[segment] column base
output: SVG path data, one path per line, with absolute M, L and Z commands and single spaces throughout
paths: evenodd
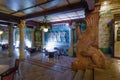
M 21 61 L 24 61 L 26 59 L 24 58 L 19 57 L 20 62 Z
M 8 57 L 12 57 L 14 55 L 10 52 L 9 51 Z

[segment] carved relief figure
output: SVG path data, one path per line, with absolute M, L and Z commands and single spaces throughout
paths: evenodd
M 96 67 L 101 68 L 105 68 L 105 62 L 106 60 L 104 55 L 100 50 L 99 48 L 98 50 L 98 29 L 99 15 L 100 3 L 96 4 L 96 5 L 94 9 L 91 13 L 87 14 L 85 19 L 87 26 L 86 24 L 86 29 L 84 33 L 83 33 L 81 37 L 80 34 L 79 34 L 81 30 L 80 29 L 77 33 L 76 31 L 78 38 L 76 45 L 76 56 L 77 56 L 75 61 L 72 64 L 72 69 L 75 71 L 80 70 L 78 69 L 83 70 L 84 70 L 88 68 L 90 69 L 94 69 Z
M 92 69 L 96 67 L 103 68 L 105 67 L 105 57 L 101 51 L 93 45 L 95 45 L 95 38 L 96 40 L 95 35 L 93 30 L 95 29 L 91 29 L 94 27 L 87 27 L 86 31 L 81 35 L 80 36 L 81 31 L 80 27 L 77 27 L 78 29 L 76 33 L 77 33 L 78 39 L 76 45 L 76 54 L 77 58 L 76 59 L 72 64 L 72 69 L 75 71 L 80 70 L 78 69 L 85 70 L 87 68 Z

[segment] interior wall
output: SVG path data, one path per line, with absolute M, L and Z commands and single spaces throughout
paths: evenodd
M 42 45 L 42 30 L 41 30 L 38 28 L 37 27 L 34 31 L 34 46 L 39 47 L 43 46 Z
M 109 51 L 110 47 L 110 27 L 107 26 L 109 22 L 113 19 L 114 19 L 114 14 L 120 14 L 120 0 L 108 0 L 110 1 L 105 1 L 108 3 L 102 2 L 101 5 L 100 12 L 99 27 L 99 36 L 98 34 L 99 38 L 99 48 L 105 53 L 109 53 L 110 49 Z
M 8 31 L 4 31 L 3 34 L 0 35 L 0 44 L 8 44 L 8 35 L 9 35 Z
M 62 51 L 64 55 L 68 55 L 68 51 L 70 46 L 71 37 L 70 36 L 70 31 L 69 24 L 67 23 L 61 23 L 57 24 L 53 24 L 51 30 L 50 28 L 48 32 L 44 32 L 44 48 L 46 48 L 48 50 L 54 50 L 55 46 L 56 47 L 62 50 Z
M 112 15 L 110 14 L 106 14 L 108 15 L 102 15 L 100 16 L 99 25 L 99 48 L 105 53 L 109 53 L 110 41 L 109 42 L 110 38 L 110 29 L 107 25 L 108 22 L 109 24 L 109 21 L 113 19 Z

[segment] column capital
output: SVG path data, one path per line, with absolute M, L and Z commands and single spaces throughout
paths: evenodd
M 25 20 L 20 20 L 20 23 L 16 26 L 19 28 L 24 28 L 25 26 Z

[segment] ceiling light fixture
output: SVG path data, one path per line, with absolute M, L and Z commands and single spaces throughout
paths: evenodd
M 51 23 L 48 21 L 46 16 L 45 15 L 43 21 L 41 21 L 39 25 L 41 30 L 44 30 L 42 31 L 47 32 L 49 28 L 50 29 L 52 27 Z
M 107 3 L 107 1 L 103 1 L 105 2 L 102 4 L 106 5 Z
M 0 35 L 3 34 L 3 31 L 0 30 Z

